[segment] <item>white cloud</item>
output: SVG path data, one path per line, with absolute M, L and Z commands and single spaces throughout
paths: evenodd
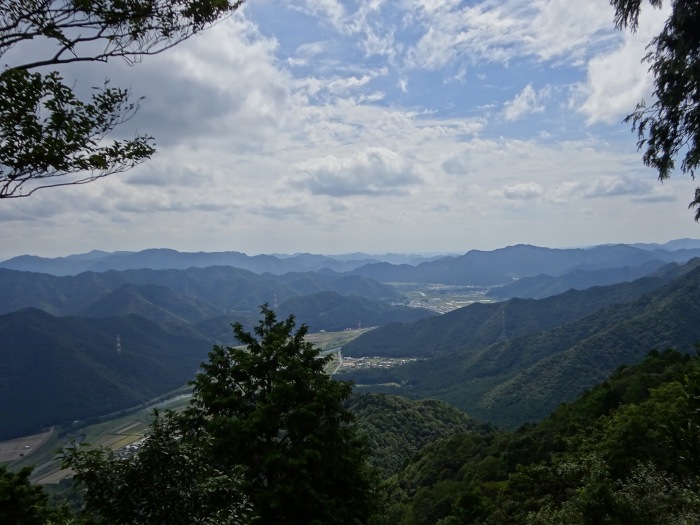
M 328 43 L 324 41 L 316 41 L 303 44 L 297 47 L 295 54 L 300 57 L 309 58 L 316 56 L 322 53 L 328 45 Z
M 584 193 L 587 198 L 606 197 L 629 195 L 643 195 L 649 193 L 653 188 L 651 181 L 639 177 L 623 176 L 608 176 L 604 177 L 596 177 L 594 181 L 586 189 Z
M 342 3 L 336 0 L 305 0 L 298 8 L 309 14 L 325 19 L 332 25 L 339 26 L 345 15 L 345 11 Z
M 660 31 L 669 12 L 670 6 L 665 6 L 664 10 L 642 9 L 638 31 L 634 34 L 626 30 L 622 43 L 613 50 L 594 57 L 589 60 L 587 68 L 587 79 L 585 84 L 580 84 L 574 94 L 572 106 L 577 108 L 580 113 L 585 116 L 588 124 L 599 123 L 615 123 L 631 112 L 640 100 L 651 98 L 653 78 L 648 71 L 648 65 L 640 62 L 646 54 L 646 47 L 654 35 Z
M 503 193 L 506 198 L 514 200 L 529 200 L 541 197 L 545 193 L 541 185 L 535 182 L 529 182 L 503 187 Z
M 610 29 L 613 11 L 605 0 L 589 0 L 585 2 L 572 2 L 568 0 L 534 0 L 528 3 L 517 0 L 494 1 L 488 0 L 465 6 L 460 2 L 430 2 L 422 0 L 415 0 L 407 4 L 416 19 L 425 29 L 424 35 L 408 50 L 407 59 L 409 66 L 416 68 L 439 69 L 459 57 L 469 57 L 472 61 L 481 60 L 506 63 L 518 57 L 533 57 L 539 61 L 560 60 L 579 60 L 596 45 L 610 40 Z
M 368 148 L 350 158 L 341 158 L 329 156 L 299 163 L 293 168 L 301 175 L 291 180 L 289 184 L 306 188 L 313 194 L 340 197 L 358 195 L 370 195 L 375 196 L 404 194 L 412 187 L 423 182 L 414 161 L 403 158 L 396 153 L 385 148 Z
M 506 120 L 511 121 L 517 120 L 523 116 L 529 114 L 543 112 L 545 108 L 542 102 L 549 96 L 550 90 L 549 85 L 538 92 L 532 86 L 532 84 L 528 84 L 515 98 L 505 103 L 503 113 Z
M 625 53 L 634 36 L 612 32 L 612 12 L 606 0 L 532 0 L 487 0 L 466 3 L 458 0 L 425 0 L 277 3 L 248 3 L 242 13 L 201 36 L 132 68 L 111 65 L 69 68 L 81 86 L 91 86 L 109 75 L 114 85 L 132 86 L 136 96 L 146 95 L 142 110 L 121 134 L 130 136 L 135 128 L 155 135 L 159 150 L 153 160 L 129 173 L 79 188 L 48 190 L 25 202 L 2 202 L 0 217 L 6 234 L 0 247 L 7 255 L 51 249 L 59 254 L 93 248 L 132 249 L 158 245 L 186 249 L 236 249 L 244 251 L 450 250 L 496 247 L 512 242 L 586 244 L 625 239 L 697 235 L 692 218 L 681 203 L 690 200 L 694 182 L 678 178 L 662 186 L 642 165 L 632 137 L 609 115 L 626 113 L 635 103 L 645 67 Z M 525 116 L 545 110 L 535 129 Z M 579 96 L 566 106 L 560 99 L 574 90 Z M 638 52 L 646 38 L 639 34 Z M 598 126 L 585 128 L 585 120 Z

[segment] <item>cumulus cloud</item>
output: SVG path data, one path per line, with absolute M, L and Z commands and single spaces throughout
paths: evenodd
M 315 41 L 303 44 L 297 47 L 295 54 L 298 56 L 305 58 L 309 58 L 313 57 L 322 53 L 328 45 L 328 42 L 324 41 Z
M 609 232 L 617 217 L 634 216 L 635 227 L 643 229 L 652 224 L 637 213 L 642 206 L 655 206 L 654 227 L 690 237 L 694 233 L 679 229 L 686 206 L 666 202 L 690 200 L 694 183 L 675 179 L 662 187 L 643 168 L 632 137 L 618 123 L 648 85 L 639 56 L 630 55 L 634 37 L 640 54 L 648 37 L 612 31 L 612 11 L 607 0 L 532 0 L 408 0 L 306 1 L 291 3 L 249 2 L 240 13 L 204 34 L 132 68 L 112 64 L 69 67 L 78 87 L 99 84 L 107 76 L 118 86 L 132 86 L 135 96 L 146 95 L 140 113 L 119 133 L 148 132 L 156 137 L 159 149 L 153 160 L 125 174 L 79 188 L 51 190 L 22 203 L 1 203 L 0 214 L 6 234 L 1 247 L 9 257 L 36 245 L 53 246 L 58 253 L 88 241 L 86 248 L 131 249 L 157 244 L 183 248 L 275 251 L 371 249 L 387 250 L 497 247 L 540 231 L 544 242 L 591 242 Z M 525 116 L 545 112 L 534 128 Z M 550 232 L 554 216 L 562 236 Z M 474 224 L 468 232 L 454 224 Z M 561 98 L 575 93 L 568 106 Z
M 292 183 L 307 189 L 313 194 L 340 197 L 359 195 L 377 196 L 386 195 L 404 195 L 414 186 L 421 183 L 422 179 L 414 163 L 385 148 L 369 148 L 350 158 L 340 158 L 333 156 L 315 159 L 297 164 L 294 169 L 301 174 Z
M 586 188 L 584 194 L 587 198 L 610 197 L 628 195 L 643 195 L 648 193 L 653 189 L 653 185 L 649 180 L 638 177 L 626 176 L 606 176 L 604 177 L 596 177 L 594 181 Z
M 545 108 L 543 102 L 549 95 L 550 90 L 549 85 L 538 92 L 532 86 L 532 84 L 528 84 L 515 98 L 505 103 L 503 112 L 505 120 L 512 121 L 517 120 L 523 116 L 529 114 L 543 112 Z
M 506 198 L 514 200 L 530 200 L 541 197 L 543 195 L 544 191 L 541 185 L 535 182 L 528 182 L 504 187 L 503 189 L 503 193 Z
M 609 51 L 593 57 L 588 61 L 586 82 L 578 85 L 574 91 L 570 104 L 577 109 L 586 119 L 588 124 L 618 122 L 633 110 L 636 104 L 641 100 L 650 98 L 653 88 L 653 79 L 647 65 L 641 62 L 647 52 L 646 47 L 652 38 L 661 30 L 671 7 L 666 4 L 662 10 L 642 9 L 638 31 L 634 33 L 627 31 L 620 45 Z
M 574 181 L 565 181 L 551 188 L 549 188 L 546 194 L 546 198 L 550 201 L 556 204 L 563 204 L 570 201 L 581 192 L 581 183 Z

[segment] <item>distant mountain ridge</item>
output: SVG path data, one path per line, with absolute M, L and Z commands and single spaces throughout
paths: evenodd
M 279 275 L 291 272 L 303 272 L 327 269 L 338 272 L 346 272 L 370 263 L 386 261 L 416 264 L 437 258 L 417 255 L 388 254 L 375 256 L 358 253 L 342 256 L 329 256 L 305 253 L 290 255 L 283 254 L 250 256 L 237 251 L 215 252 L 180 252 L 176 250 L 161 248 L 155 248 L 136 252 L 105 252 L 96 250 L 87 253 L 55 258 L 46 258 L 28 255 L 17 256 L 0 263 L 0 268 L 51 274 L 59 276 L 76 275 L 87 271 L 102 272 L 113 270 L 120 271 L 134 269 L 177 269 L 200 268 L 212 266 L 229 266 L 246 270 L 259 274 L 268 273 Z
M 619 244 L 617 245 L 603 245 L 585 249 L 555 249 L 526 245 L 517 245 L 491 251 L 472 250 L 459 257 L 448 257 L 414 266 L 406 265 L 392 265 L 385 263 L 373 263 L 357 268 L 352 273 L 387 283 L 392 282 L 440 283 L 446 284 L 491 286 L 507 284 L 516 279 L 544 274 L 556 276 L 576 270 L 594 270 L 608 268 L 632 267 L 653 261 L 682 263 L 700 255 L 700 247 L 673 251 L 661 249 L 645 249 Z
M 629 282 L 651 274 L 666 264 L 655 259 L 644 263 L 639 266 L 619 268 L 608 268 L 596 270 L 574 270 L 568 273 L 555 277 L 544 274 L 523 278 L 508 284 L 490 289 L 485 296 L 499 299 L 514 298 L 512 297 L 540 299 L 563 293 L 571 289 L 582 290 L 595 286 L 604 286 L 622 282 Z
M 570 290 L 564 293 L 538 300 L 517 298 L 497 303 L 478 303 L 432 318 L 428 318 L 405 324 L 391 323 L 367 333 L 345 345 L 343 351 L 346 356 L 431 357 L 444 353 L 472 350 L 498 343 L 502 338 L 515 338 L 568 324 L 590 315 L 603 308 L 634 301 L 667 285 L 686 274 L 700 267 L 700 257 L 684 265 L 671 263 L 650 276 L 629 282 L 580 290 Z
M 490 286 L 507 284 L 513 280 L 544 274 L 556 277 L 575 270 L 596 270 L 610 268 L 635 267 L 651 261 L 681 263 L 700 255 L 700 240 L 680 239 L 663 244 L 612 244 L 581 248 L 554 249 L 521 244 L 489 251 L 473 250 L 458 256 L 431 256 L 394 254 L 372 255 L 357 253 L 342 255 L 322 255 L 305 253 L 250 256 L 236 251 L 214 252 L 181 252 L 170 249 L 149 249 L 137 252 L 111 252 L 96 251 L 56 258 L 45 258 L 27 255 L 15 257 L 0 263 L 0 268 L 51 274 L 59 276 L 75 275 L 89 271 L 100 273 L 112 270 L 122 271 L 136 269 L 181 269 L 226 266 L 247 270 L 260 275 L 267 273 L 278 275 L 297 273 L 327 271 L 352 274 L 372 278 L 381 282 L 408 282 Z
M 673 345 L 686 352 L 700 336 L 700 258 L 684 264 L 695 250 L 689 241 L 678 242 L 682 249 L 670 252 L 654 246 L 643 248 L 619 245 L 560 251 L 521 245 L 491 252 L 475 252 L 412 265 L 369 264 L 348 273 L 330 270 L 261 274 L 227 265 L 173 269 L 142 269 L 95 271 L 63 276 L 0 268 L 0 407 L 0 436 L 31 431 L 49 425 L 122 409 L 181 385 L 192 376 L 214 341 L 232 344 L 230 322 L 239 321 L 252 328 L 261 304 L 270 303 L 282 318 L 290 312 L 314 331 L 387 324 L 344 346 L 345 356 L 362 355 L 412 356 L 425 359 L 409 366 L 363 372 L 368 383 L 397 383 L 400 393 L 415 397 L 438 397 L 466 409 L 471 415 L 506 425 L 543 418 L 551 408 L 606 375 L 620 362 L 633 362 L 655 345 Z M 443 315 L 394 305 L 405 299 L 395 288 L 363 273 L 386 271 L 387 282 L 415 279 L 460 279 L 481 282 L 507 281 L 505 289 L 538 281 L 527 277 L 514 281 L 514 277 L 534 270 L 552 272 L 548 282 L 540 278 L 538 294 L 581 280 L 584 284 L 604 280 L 625 280 L 650 271 L 650 275 L 634 281 L 567 292 L 540 300 L 519 299 L 489 304 L 478 303 Z M 104 251 L 67 257 L 72 262 L 104 260 Z M 675 260 L 655 271 L 663 258 Z
M 238 311 L 255 312 L 262 303 L 282 302 L 297 296 L 316 293 L 322 291 L 334 291 L 343 295 L 359 295 L 373 300 L 388 301 L 400 301 L 404 297 L 391 287 L 361 276 L 311 272 L 286 274 L 280 277 L 270 274 L 260 275 L 237 268 L 222 266 L 181 270 L 156 270 L 148 269 L 83 273 L 76 276 L 59 277 L 47 274 L 0 269 L 0 314 L 28 307 L 40 308 L 54 315 L 81 315 L 90 309 L 92 305 L 124 285 L 153 285 L 166 287 L 178 295 L 205 303 L 222 313 Z

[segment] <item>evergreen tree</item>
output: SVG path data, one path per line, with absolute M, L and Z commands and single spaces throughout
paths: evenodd
M 352 391 L 350 383 L 334 381 L 324 370 L 328 360 L 319 356 L 319 350 L 303 340 L 308 330 L 303 324 L 296 332 L 293 315 L 278 323 L 275 313 L 265 305 L 261 308 L 263 318 L 252 334 L 245 331 L 240 323 L 233 324 L 234 335 L 245 347 L 215 346 L 201 372 L 195 379 L 193 408 L 187 414 L 193 428 L 205 429 L 214 439 L 214 463 L 225 469 L 242 466 L 248 495 L 261 524 L 317 525 L 366 523 L 375 508 L 371 474 L 367 465 L 368 453 L 366 445 L 360 438 L 352 415 L 343 404 Z

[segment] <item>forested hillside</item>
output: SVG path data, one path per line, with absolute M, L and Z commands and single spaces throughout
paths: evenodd
M 185 326 L 177 325 L 170 330 L 136 315 L 114 318 L 96 319 L 69 317 L 58 318 L 33 308 L 0 316 L 0 339 L 2 343 L 2 366 L 0 370 L 0 439 L 35 433 L 49 426 L 102 415 L 134 406 L 182 386 L 193 377 L 209 348 L 208 341 Z
M 295 297 L 279 305 L 278 310 L 282 316 L 293 315 L 302 322 L 308 325 L 313 332 L 322 329 L 328 331 L 339 331 L 349 328 L 380 326 L 389 323 L 403 323 L 436 316 L 435 312 L 419 308 L 412 308 L 405 306 L 395 306 L 367 299 L 360 296 L 344 296 L 332 291 L 327 291 L 313 294 Z
M 614 523 L 656 524 L 661 523 L 695 523 L 700 516 L 698 464 L 700 458 L 697 435 L 700 426 L 697 388 L 700 370 L 697 360 L 673 351 L 653 352 L 638 365 L 620 368 L 608 379 L 569 404 L 562 405 L 549 417 L 537 424 L 524 426 L 512 433 L 493 433 L 486 436 L 475 433 L 459 434 L 425 447 L 387 486 L 388 498 L 387 523 L 423 525 L 467 523 L 497 525 L 515 524 Z
M 178 295 L 210 304 L 221 311 L 244 311 L 255 313 L 258 306 L 266 302 L 273 303 L 276 299 L 281 302 L 297 296 L 325 291 L 333 291 L 345 295 L 359 295 L 369 299 L 386 301 L 401 300 L 402 296 L 391 287 L 363 277 L 315 273 L 289 274 L 284 276 L 258 275 L 248 271 L 230 267 L 209 267 L 183 270 L 130 270 L 121 272 L 109 271 L 102 273 L 87 272 L 74 276 L 58 277 L 46 274 L 0 269 L 0 313 L 6 313 L 27 307 L 37 307 L 55 315 L 75 315 L 90 309 L 93 304 L 124 285 L 154 285 L 166 287 Z
M 438 398 L 452 403 L 476 418 L 512 428 L 528 421 L 536 421 L 548 415 L 559 403 L 572 400 L 584 390 L 601 381 L 620 365 L 638 362 L 650 348 L 664 349 L 672 347 L 684 352 L 692 352 L 700 337 L 700 324 L 695 321 L 700 318 L 700 267 L 695 269 L 653 292 L 641 294 L 629 302 L 613 302 L 576 320 L 516 337 L 512 333 L 492 344 L 483 346 L 464 344 L 442 351 L 434 357 L 388 370 L 364 370 L 346 375 L 359 383 L 417 398 Z M 524 303 L 540 309 L 543 304 L 559 304 L 558 308 L 537 310 L 531 319 L 546 319 L 569 315 L 575 310 L 566 310 L 561 301 L 566 296 L 575 297 L 587 292 L 569 292 L 560 296 L 539 301 L 514 300 L 491 306 L 506 309 Z M 612 298 L 623 291 L 639 290 L 638 285 L 648 286 L 653 281 L 643 279 L 635 283 L 590 290 L 595 294 L 609 289 Z M 467 333 L 463 325 L 453 324 L 435 331 L 437 341 L 446 341 L 451 329 Z M 462 310 L 480 313 L 490 305 L 474 305 Z M 492 332 L 495 340 L 500 319 L 492 314 Z M 433 347 L 426 342 L 420 355 L 427 356 Z M 355 349 L 362 343 L 363 336 L 350 345 Z M 470 314 L 469 318 L 484 323 L 483 319 Z M 447 315 L 435 319 L 444 323 Z M 419 321 L 423 326 L 433 320 Z M 401 386 L 379 386 L 393 383 Z M 422 348 L 414 343 L 412 348 Z
M 570 323 L 611 305 L 627 303 L 656 290 L 700 266 L 700 259 L 694 259 L 684 265 L 671 264 L 651 276 L 631 282 L 577 291 L 573 290 L 541 300 L 514 299 L 499 303 L 478 303 L 450 312 L 439 317 L 427 319 L 408 324 L 390 324 L 368 333 L 344 346 L 344 354 L 350 356 L 361 356 L 426 357 L 448 352 L 472 350 L 498 342 L 505 337 L 509 339 L 550 329 Z
M 366 437 L 372 454 L 371 461 L 384 479 L 399 472 L 418 451 L 428 444 L 465 432 L 484 434 L 494 430 L 493 428 L 472 418 L 465 413 L 444 402 L 436 400 L 410 400 L 403 397 L 384 394 L 358 394 L 351 399 L 350 408 L 357 418 L 359 427 Z
M 318 291 L 328 288 L 374 296 L 399 296 L 392 288 L 362 277 L 309 274 L 292 274 L 282 277 L 260 276 L 232 268 L 214 268 L 177 271 L 134 270 L 127 272 L 85 273 L 75 277 L 61 277 L 0 269 L 0 301 L 6 309 L 32 303 L 36 308 L 23 308 L 0 316 L 0 359 L 0 439 L 35 432 L 43 428 L 101 415 L 132 407 L 184 385 L 194 374 L 213 342 L 231 342 L 231 324 L 236 321 L 252 328 L 256 318 L 251 301 L 261 301 L 312 291 L 309 297 L 296 299 L 292 307 L 299 310 L 298 323 L 306 323 L 312 330 L 340 330 L 358 325 L 375 326 L 386 322 L 410 320 L 436 315 L 429 311 L 391 305 L 365 297 Z M 245 311 L 231 313 L 231 305 Z
M 604 286 L 622 282 L 634 281 L 650 274 L 662 268 L 665 264 L 659 261 L 649 261 L 639 266 L 593 270 L 576 270 L 556 277 L 543 274 L 531 277 L 526 277 L 505 285 L 490 289 L 487 293 L 487 297 L 502 299 L 517 297 L 539 299 L 563 293 L 571 289 L 582 290 L 596 286 Z

